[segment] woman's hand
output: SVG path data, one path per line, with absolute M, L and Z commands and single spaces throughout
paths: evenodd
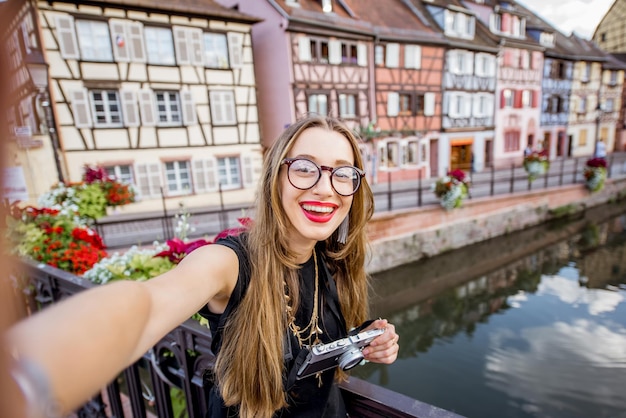
M 366 360 L 377 363 L 390 364 L 396 360 L 399 349 L 398 341 L 400 336 L 395 331 L 395 325 L 388 323 L 386 319 L 378 319 L 371 324 L 367 329 L 380 328 L 384 328 L 385 332 L 374 339 L 369 346 L 365 347 L 362 352 Z

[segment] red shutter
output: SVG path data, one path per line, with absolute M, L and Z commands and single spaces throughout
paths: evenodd
M 505 102 L 505 90 L 503 90 L 501 91 L 500 100 L 500 107 L 501 109 L 505 107 L 506 103 Z
M 540 96 L 539 91 L 533 90 L 532 93 L 532 106 L 533 108 L 537 108 L 539 105 Z
M 522 91 L 520 90 L 515 90 L 513 91 L 514 97 L 514 108 L 521 108 L 522 106 Z

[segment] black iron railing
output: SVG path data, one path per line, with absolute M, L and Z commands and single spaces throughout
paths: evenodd
M 205 374 L 213 365 L 214 357 L 210 350 L 211 336 L 207 328 L 190 319 L 170 332 L 138 361 L 126 369 L 99 394 L 77 411 L 79 417 L 90 418 L 111 417 L 122 418 L 128 416 L 139 418 L 154 416 L 161 418 L 177 418 L 184 416 L 191 418 L 204 417 L 207 411 L 210 379 L 205 379 Z M 341 386 L 351 417 L 428 417 L 455 418 L 459 415 L 410 398 L 356 378 L 352 378 Z M 24 289 L 30 289 L 27 300 L 31 313 L 86 289 L 96 286 L 87 280 L 55 268 L 25 260 L 17 262 L 19 269 L 16 276 Z
M 509 168 L 496 169 L 491 167 L 476 173 L 468 173 L 471 180 L 470 199 L 507 194 L 519 193 L 567 185 L 583 183 L 582 170 L 588 157 L 562 158 L 551 161 L 549 170 L 543 175 L 531 182 L 523 167 L 514 165 Z M 175 228 L 175 214 L 165 214 L 157 216 L 141 216 L 131 219 L 119 220 L 114 217 L 96 222 L 95 227 L 109 248 L 120 248 L 138 244 L 147 245 L 156 240 L 162 242 L 173 237 Z M 439 204 L 439 199 L 435 196 L 432 187 L 437 178 L 425 179 L 419 176 L 413 180 L 381 183 L 372 185 L 374 193 L 376 212 L 385 212 L 400 209 L 407 209 Z M 254 217 L 249 204 L 228 208 L 220 207 L 204 211 L 194 211 L 190 220 L 196 231 L 189 237 L 213 236 L 226 228 L 239 226 L 237 219 L 243 216 Z M 611 153 L 608 158 L 607 178 L 626 177 L 626 153 Z M 386 174 L 380 174 L 379 179 L 386 179 Z

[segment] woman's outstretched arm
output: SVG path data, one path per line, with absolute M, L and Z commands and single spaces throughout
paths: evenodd
M 145 282 L 122 281 L 84 291 L 50 307 L 14 325 L 5 335 L 5 343 L 18 362 L 24 361 L 35 366 L 47 381 L 51 400 L 62 414 L 66 414 L 82 404 L 108 383 L 123 369 L 138 359 L 164 335 L 188 318 L 212 298 L 221 296 L 228 297 L 235 284 L 238 271 L 237 257 L 233 251 L 221 245 L 210 245 L 196 250 L 188 256 L 174 269 L 158 277 Z

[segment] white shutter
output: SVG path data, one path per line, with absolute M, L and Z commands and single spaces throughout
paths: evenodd
M 60 52 L 62 57 L 68 59 L 79 59 L 79 52 L 75 30 L 73 16 L 59 15 L 56 18 L 56 26 Z
M 182 90 L 181 93 L 181 97 L 183 117 L 183 123 L 186 125 L 194 125 L 197 123 L 196 119 L 196 115 L 194 101 L 192 92 L 188 90 Z
M 260 153 L 244 153 L 241 158 L 242 166 L 242 170 L 243 184 L 245 188 L 251 188 L 256 186 L 257 181 L 258 177 L 257 173 L 260 173 L 262 164 L 262 157 Z
M 472 109 L 472 115 L 475 117 L 481 117 L 482 115 L 480 109 L 480 102 L 481 96 L 479 95 L 474 95 L 471 97 Z
M 358 43 L 357 46 L 357 64 L 360 66 L 367 66 L 367 58 L 368 52 L 367 45 L 363 43 Z
M 128 90 L 121 90 L 121 98 L 124 121 L 125 126 L 130 127 L 135 127 L 140 125 L 137 102 L 136 100 L 134 91 Z
M 342 60 L 341 51 L 341 42 L 337 40 L 330 40 L 328 46 L 329 44 L 329 63 L 332 64 L 341 64 Z
M 435 111 L 435 93 L 430 92 L 426 92 L 424 96 L 424 115 L 426 116 L 430 116 L 434 115 Z
M 129 22 L 127 25 L 128 42 L 130 49 L 131 56 L 131 60 L 137 62 L 147 62 L 147 55 L 145 50 L 145 46 L 143 34 L 143 25 L 138 22 Z
M 78 128 L 87 128 L 92 126 L 92 123 L 88 98 L 88 93 L 86 89 L 80 90 L 74 90 L 70 92 L 71 104 L 74 117 L 74 125 Z
M 176 53 L 177 65 L 188 65 L 191 63 L 190 52 L 188 48 L 187 38 L 186 34 L 187 34 L 186 28 L 177 26 L 174 26 L 173 29 L 174 41 Z
M 464 106 L 463 113 L 463 117 L 470 117 L 472 114 L 472 100 L 471 96 L 467 94 L 463 94 L 462 97 L 462 102 Z
M 449 33 L 454 31 L 454 13 L 447 9 L 444 12 L 444 18 L 445 22 L 444 25 L 445 25 L 444 29 L 446 33 Z
M 153 92 L 150 90 L 141 90 L 139 93 L 139 102 L 142 126 L 152 126 L 156 125 L 156 112 L 154 103 Z
M 386 45 L 386 67 L 391 68 L 397 68 L 399 65 L 399 44 L 395 43 L 391 43 Z
M 397 116 L 399 112 L 399 94 L 396 92 L 389 92 L 387 96 L 387 115 L 390 116 Z
M 298 56 L 300 61 L 306 62 L 311 61 L 311 43 L 309 38 L 305 36 L 298 37 Z
M 474 54 L 471 52 L 467 51 L 463 53 L 465 54 L 464 65 L 463 73 L 466 74 L 473 74 L 474 64 Z
M 160 164 L 156 163 L 150 163 L 148 164 L 145 163 L 141 164 L 136 164 L 135 169 L 137 176 L 136 182 L 140 196 L 143 198 L 158 198 L 161 194 L 161 175 Z
M 410 68 L 419 69 L 421 66 L 421 48 L 416 45 L 405 45 L 405 68 Z
M 111 39 L 113 47 L 113 51 L 116 61 L 125 62 L 129 62 L 131 57 L 130 50 L 130 40 L 126 33 L 126 22 L 118 19 L 111 19 L 109 22 Z
M 201 29 L 197 28 L 189 28 L 187 31 L 188 42 L 191 46 L 191 64 L 198 66 L 204 66 L 204 56 L 203 37 L 203 33 Z
M 239 33 L 229 32 L 227 36 L 228 42 L 230 64 L 232 68 L 240 68 L 243 64 L 243 34 Z
M 194 183 L 194 188 L 197 193 L 203 193 L 217 191 L 218 189 L 218 185 L 216 169 L 216 163 L 215 159 L 211 157 L 210 159 L 196 160 L 192 161 L 192 167 Z

